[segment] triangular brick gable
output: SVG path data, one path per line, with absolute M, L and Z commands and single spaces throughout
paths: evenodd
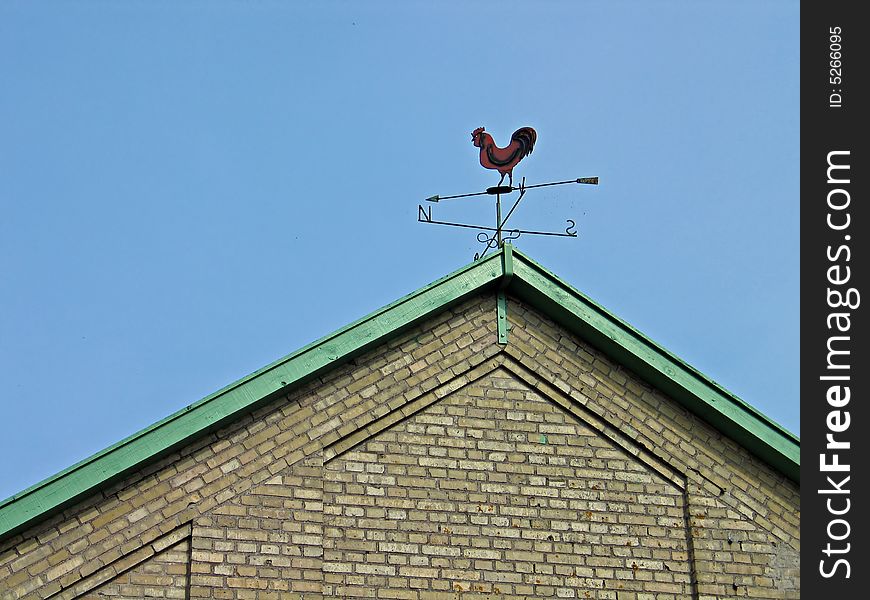
M 737 594 L 752 597 L 800 597 L 796 567 L 799 532 L 798 486 L 778 465 L 787 464 L 795 439 L 747 408 L 743 430 L 723 428 L 650 381 L 656 377 L 616 360 L 624 355 L 591 343 L 587 329 L 608 314 L 588 303 L 583 326 L 566 318 L 581 298 L 569 288 L 546 289 L 538 279 L 551 276 L 520 254 L 506 250 L 409 296 L 176 415 L 174 421 L 210 408 L 214 423 L 82 491 L 9 530 L 0 546 L 0 597 L 80 597 L 99 587 L 183 581 L 188 597 L 263 598 L 353 597 L 384 589 L 383 597 L 423 599 L 453 594 L 590 597 L 605 591 L 618 598 L 647 594 L 681 598 Z M 646 358 L 675 373 L 673 386 L 719 388 L 663 351 Z M 763 425 L 767 445 L 781 453 L 775 460 L 737 440 Z M 509 343 L 499 343 L 497 296 L 506 292 Z M 266 389 L 259 401 L 235 408 L 234 390 Z M 0 508 L 4 510 L 64 481 L 63 474 Z M 111 449 L 84 465 L 98 465 L 116 452 Z M 162 431 L 158 423 L 127 445 Z M 596 323 L 601 330 L 622 322 Z M 563 308 L 547 307 L 555 297 Z

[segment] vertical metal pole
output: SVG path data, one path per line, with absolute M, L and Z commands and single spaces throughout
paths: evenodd
M 496 233 L 497 241 L 497 247 L 502 248 L 501 214 L 500 193 L 497 196 L 497 201 L 496 205 L 497 213 Z

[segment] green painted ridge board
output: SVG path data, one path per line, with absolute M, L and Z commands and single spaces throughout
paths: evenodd
M 638 338 L 668 357 L 673 362 L 689 371 L 724 395 L 761 419 L 784 435 L 799 444 L 800 437 L 795 434 L 708 376 L 653 340 L 648 337 L 633 326 L 611 312 L 575 288 L 566 283 L 555 274 L 514 248 L 514 252 L 531 266 L 553 280 L 605 316 L 615 322 Z
M 489 257 L 472 263 L 346 326 L 259 370 L 72 466 L 0 502 L 0 537 L 19 529 L 45 513 L 59 508 L 91 491 L 114 476 L 132 469 L 170 447 L 174 447 L 279 391 L 289 391 L 289 386 L 303 378 L 333 365 L 388 335 L 392 335 L 433 313 L 498 280 L 502 275 L 501 253 L 495 253 Z
M 508 286 L 514 274 L 513 267 L 513 246 L 509 243 L 505 243 L 502 252 L 502 263 L 503 277 L 499 288 L 503 289 Z
M 592 333 L 611 350 L 610 354 L 619 354 L 621 361 L 660 388 L 676 388 L 686 392 L 676 399 L 688 400 L 688 408 L 719 427 L 795 480 L 799 482 L 799 441 L 780 427 L 772 427 L 772 422 L 766 418 L 758 418 L 759 412 L 743 402 L 734 402 L 731 394 L 723 394 L 720 386 L 711 384 L 709 379 L 698 377 L 698 371 L 687 366 L 682 360 L 674 360 L 671 353 L 665 352 L 633 328 L 625 327 L 623 322 L 602 309 L 549 273 L 517 253 L 521 260 L 515 260 L 516 284 L 511 288 L 522 293 L 523 285 L 527 286 L 538 296 L 534 300 L 548 299 L 551 311 L 561 309 L 570 314 L 573 325 Z

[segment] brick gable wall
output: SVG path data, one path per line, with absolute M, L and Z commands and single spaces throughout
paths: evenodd
M 386 598 L 499 598 L 568 597 L 634 600 L 729 597 L 798 598 L 799 503 L 797 486 L 636 377 L 522 303 L 509 298 L 510 341 L 506 347 L 497 345 L 495 297 L 489 294 L 472 299 L 352 361 L 34 527 L 0 543 L 0 598 L 167 597 L 241 599 L 351 597 Z

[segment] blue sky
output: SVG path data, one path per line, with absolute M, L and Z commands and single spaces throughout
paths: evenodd
M 792 431 L 799 432 L 799 187 L 799 18 L 797 2 L 571 2 L 461 3 L 97 2 L 32 3 L 0 2 L 0 457 L 0 499 L 21 490 L 231 382 L 470 261 L 479 248 L 473 232 L 417 224 L 417 205 L 427 196 L 478 191 L 497 182 L 498 173 L 480 168 L 469 132 L 481 125 L 503 146 L 517 127 L 533 126 L 539 134 L 535 150 L 514 172 L 531 183 L 598 175 L 601 186 L 563 186 L 530 192 L 511 222 L 528 229 L 562 229 L 567 218 L 577 221 L 578 239 L 519 238 L 516 247 Z M 435 206 L 435 217 L 470 222 L 493 221 L 487 200 Z

